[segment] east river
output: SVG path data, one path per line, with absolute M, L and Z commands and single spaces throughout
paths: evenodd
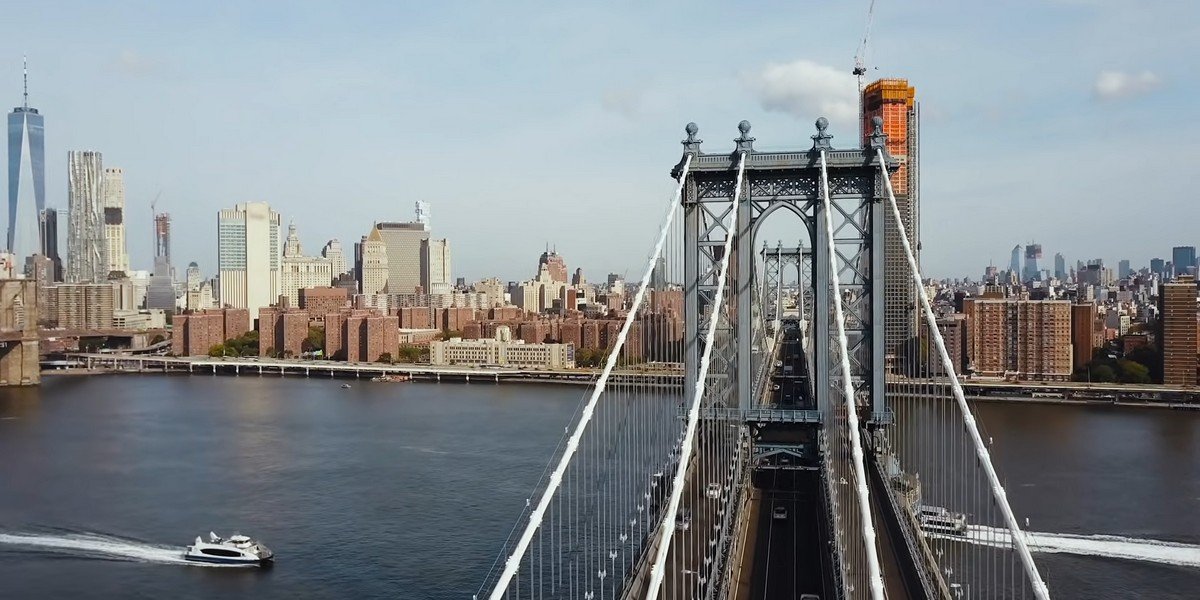
M 38 389 L 0 389 L 0 598 L 341 598 L 468 599 L 475 593 L 586 390 L 562 386 L 351 382 L 290 378 L 125 375 L 50 378 Z M 979 409 L 1016 513 L 1040 532 L 1107 535 L 1200 544 L 1200 413 L 1141 408 L 987 403 Z M 1200 598 L 1200 568 L 1093 556 L 1038 554 L 1038 562 L 1056 598 Z M 262 539 L 275 551 L 278 563 L 271 569 L 202 568 L 179 561 L 178 550 L 209 530 L 226 535 L 236 530 Z

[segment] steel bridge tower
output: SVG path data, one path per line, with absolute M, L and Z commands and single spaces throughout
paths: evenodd
M 854 372 L 855 393 L 860 403 L 869 407 L 872 419 L 885 420 L 884 385 L 883 311 L 884 185 L 880 179 L 875 149 L 886 149 L 884 136 L 878 130 L 869 137 L 870 148 L 833 149 L 826 119 L 819 119 L 810 150 L 755 152 L 748 121 L 740 122 L 735 153 L 703 153 L 695 124 L 688 124 L 684 154 L 693 157 L 682 194 L 685 238 L 685 389 L 693 389 L 703 343 L 701 321 L 717 287 L 718 265 L 725 236 L 727 211 L 739 211 L 730 265 L 735 283 L 728 336 L 731 342 L 713 353 L 730 366 L 734 395 L 729 404 L 742 410 L 753 409 L 755 394 L 751 374 L 756 372 L 753 337 L 756 278 L 754 259 L 758 230 L 770 215 L 779 210 L 792 211 L 805 227 L 795 235 L 802 245 L 797 258 L 803 272 L 815 274 L 803 295 L 813 299 L 811 341 L 815 398 L 819 410 L 828 408 L 825 390 L 832 389 L 830 356 L 834 337 L 831 332 L 829 252 L 824 228 L 820 187 L 820 150 L 826 150 L 839 270 L 847 309 L 846 321 Z M 732 206 L 738 154 L 746 152 L 745 175 L 737 206 Z M 899 166 L 889 157 L 888 169 Z

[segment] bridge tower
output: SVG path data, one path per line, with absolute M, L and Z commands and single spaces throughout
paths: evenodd
M 796 302 L 796 313 L 798 318 L 806 322 L 812 322 L 812 249 L 800 245 L 784 248 L 781 240 L 773 249 L 764 243 L 760 254 L 763 266 L 762 271 L 764 281 L 761 288 L 763 307 L 770 307 L 769 315 L 771 322 L 780 321 L 787 315 L 781 293 L 787 282 L 787 273 L 793 270 L 799 293 Z
M 829 253 L 823 221 L 820 185 L 820 151 L 825 149 L 832 204 L 836 253 L 847 311 L 846 328 L 854 376 L 854 388 L 859 404 L 869 406 L 873 419 L 884 420 L 883 275 L 884 189 L 875 160 L 875 149 L 884 147 L 885 138 L 880 131 L 869 137 L 870 148 L 833 149 L 826 119 L 819 119 L 811 147 L 805 150 L 756 152 L 749 121 L 740 122 L 735 153 L 703 153 L 696 124 L 689 124 L 683 146 L 692 159 L 683 187 L 685 312 L 685 389 L 694 389 L 703 340 L 702 320 L 717 288 L 718 265 L 725 238 L 734 235 L 731 269 L 733 285 L 729 321 L 724 333 L 731 342 L 714 347 L 714 371 L 728 374 L 732 393 L 727 405 L 746 411 L 754 406 L 753 374 L 756 370 L 753 338 L 756 279 L 755 250 L 759 228 L 777 210 L 792 211 L 804 225 L 795 234 L 800 243 L 801 270 L 815 274 L 805 295 L 813 300 L 815 318 L 808 335 L 813 358 L 815 400 L 820 411 L 830 408 L 824 390 L 832 389 L 834 335 L 830 305 Z M 741 152 L 746 153 L 745 172 L 737 206 L 733 206 L 738 159 Z M 738 210 L 737 232 L 726 231 L 726 216 L 730 210 Z M 673 173 L 678 177 L 683 160 Z M 889 169 L 898 166 L 889 158 Z

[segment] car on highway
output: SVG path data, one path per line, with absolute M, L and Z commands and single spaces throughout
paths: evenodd
M 776 520 L 783 520 L 788 518 L 788 512 L 785 506 L 780 505 L 776 505 L 772 512 L 772 518 Z
M 718 483 L 712 482 L 714 483 L 709 483 L 706 489 L 706 496 L 713 499 L 718 499 L 721 494 L 721 487 Z

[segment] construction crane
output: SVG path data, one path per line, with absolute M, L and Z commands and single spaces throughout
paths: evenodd
M 865 134 L 863 128 L 863 109 L 862 98 L 864 87 L 864 78 L 867 71 L 866 64 L 866 57 L 874 11 L 875 0 L 871 0 L 868 9 L 865 30 L 855 55 L 855 64 L 852 74 L 857 77 L 858 102 L 859 106 L 858 114 L 859 126 L 859 138 L 862 139 Z

